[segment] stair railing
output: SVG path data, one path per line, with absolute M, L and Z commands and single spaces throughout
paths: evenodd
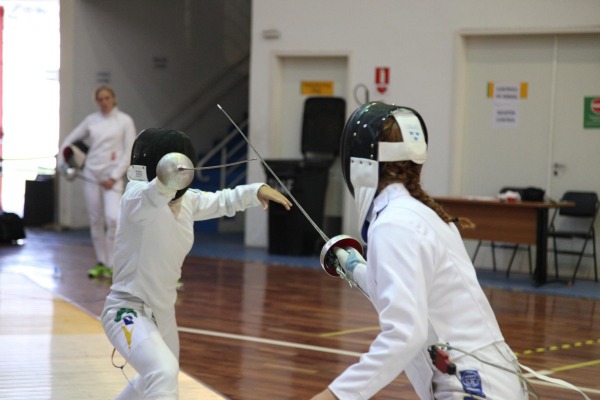
M 186 131 L 196 121 L 202 118 L 209 110 L 213 110 L 218 99 L 221 98 L 243 82 L 248 81 L 249 55 L 245 55 L 236 62 L 230 65 L 200 87 L 193 95 L 177 108 L 177 112 L 164 120 L 161 126 L 177 126 L 179 130 Z
M 219 154 L 220 162 L 221 165 L 229 163 L 232 155 L 245 146 L 245 142 L 241 141 L 235 144 L 232 148 L 228 149 L 227 145 L 235 138 L 239 136 L 239 132 L 235 129 L 232 129 L 224 138 L 197 162 L 196 167 L 199 168 L 206 166 L 207 162 L 216 155 Z M 220 179 L 219 185 L 219 189 L 224 189 L 227 185 L 227 178 L 240 168 L 244 168 L 244 172 L 231 182 L 229 186 L 235 186 L 246 177 L 246 172 L 245 165 L 240 164 L 229 167 L 222 167 L 219 175 Z M 203 174 L 203 170 L 198 170 L 196 173 L 196 178 L 202 182 L 208 182 L 211 178 Z M 243 130 L 248 126 L 248 121 L 247 119 L 237 125 Z

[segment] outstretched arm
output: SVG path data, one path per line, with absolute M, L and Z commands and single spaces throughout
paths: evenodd
M 262 205 L 264 210 L 268 210 L 269 206 L 269 201 L 274 201 L 284 206 L 288 211 L 291 209 L 292 203 L 282 194 L 278 191 L 265 184 L 266 185 L 261 186 L 257 194 L 258 198 Z

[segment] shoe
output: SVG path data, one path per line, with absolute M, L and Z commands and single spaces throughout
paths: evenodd
M 176 288 L 179 291 L 183 291 L 184 289 L 183 285 L 184 287 L 183 280 L 181 279 L 179 279 L 177 283 Z
M 89 270 L 88 271 L 88 277 L 91 278 L 98 278 L 102 276 L 103 275 L 106 268 L 104 264 L 102 263 L 98 263 L 97 265 Z
M 109 268 L 105 267 L 102 274 L 104 278 L 108 279 L 112 279 L 113 272 L 112 268 Z

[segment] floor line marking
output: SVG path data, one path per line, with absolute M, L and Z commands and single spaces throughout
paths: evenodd
M 226 338 L 252 342 L 261 343 L 280 346 L 327 353 L 357 357 L 360 357 L 362 353 L 329 348 L 325 347 L 293 343 L 284 341 L 267 339 L 256 337 L 234 334 L 198 329 L 179 327 L 178 329 L 180 332 L 197 334 L 203 335 Z
M 589 345 L 600 344 L 600 338 L 598 339 L 593 339 L 571 343 L 559 345 L 553 345 L 545 347 L 540 347 L 535 349 L 531 349 L 525 350 L 521 352 L 515 352 L 515 355 L 520 356 L 530 355 L 533 354 L 537 354 L 549 351 L 566 350 L 573 348 L 577 348 Z
M 320 337 L 327 337 L 338 336 L 353 333 L 368 332 L 366 331 L 380 330 L 380 326 L 368 326 L 370 327 L 357 328 L 331 332 L 323 333 L 319 334 Z
M 210 336 L 246 341 L 280 346 L 327 353 L 360 357 L 362 353 L 360 353 L 317 346 L 300 344 L 277 340 L 266 339 L 257 337 L 220 332 L 193 328 L 179 327 L 178 329 L 180 332 Z M 554 387 L 566 389 L 562 386 L 536 379 L 532 379 L 535 381 L 534 384 L 538 385 Z M 583 387 L 577 387 L 581 390 L 587 393 L 600 394 L 600 390 Z M 550 370 L 543 370 L 544 375 L 551 375 L 565 367 L 560 367 Z M 588 363 L 581 363 L 579 364 L 574 364 L 572 368 L 578 368 L 574 366 L 582 366 Z M 593 364 L 600 363 L 600 359 L 592 362 Z
M 560 367 L 553 368 L 550 370 L 557 372 L 569 370 L 591 366 L 600 364 L 600 359 L 598 360 L 594 360 L 575 364 L 567 365 Z
M 531 379 L 532 383 L 535 385 L 551 387 L 563 389 L 568 391 L 572 391 L 562 386 L 557 384 L 544 381 L 537 379 Z M 578 389 L 586 393 L 593 394 L 600 394 L 600 390 L 596 389 L 578 386 L 576 386 Z

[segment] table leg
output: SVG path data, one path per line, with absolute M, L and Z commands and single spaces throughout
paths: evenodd
M 533 284 L 537 287 L 547 283 L 547 250 L 548 252 L 547 243 L 548 221 L 548 208 L 537 208 L 537 213 L 536 256 L 536 261 L 533 276 Z

